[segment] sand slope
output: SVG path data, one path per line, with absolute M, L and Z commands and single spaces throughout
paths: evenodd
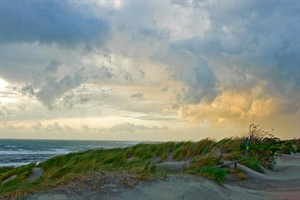
M 78 191 L 74 191 L 75 188 L 65 188 L 65 191 L 56 191 L 54 190 L 46 193 L 34 195 L 26 199 L 47 200 L 52 200 L 59 199 L 63 200 L 72 199 L 87 199 L 96 200 L 100 199 L 107 200 L 174 200 L 192 200 L 203 199 L 207 200 L 212 199 L 228 200 L 230 199 L 235 200 L 246 199 L 244 200 L 263 199 L 267 199 L 269 193 L 265 192 L 241 188 L 237 186 L 224 185 L 224 186 L 219 185 L 211 181 L 205 179 L 192 176 L 180 175 L 172 175 L 165 180 L 157 181 L 147 181 L 141 182 L 132 188 L 118 188 L 108 184 L 105 189 L 91 190 L 87 191 L 85 187 L 75 189 Z
M 272 198 L 277 199 L 285 199 L 300 200 L 300 154 L 294 154 L 292 155 L 279 155 L 277 159 L 277 164 L 274 168 L 274 171 L 272 171 L 265 169 L 265 173 L 259 173 L 252 170 L 244 166 L 238 165 L 239 168 L 245 172 L 246 172 L 249 177 L 248 179 L 239 183 L 239 187 L 240 186 L 244 188 L 249 188 L 259 190 L 263 190 L 267 191 Z
M 294 155 L 282 155 L 278 156 L 277 161 L 277 163 L 274 168 L 274 172 L 267 169 L 264 169 L 264 173 L 259 173 L 252 170 L 244 166 L 240 165 L 238 165 L 239 168 L 245 172 L 246 172 L 249 177 L 248 181 L 258 181 L 262 184 L 269 184 L 265 186 L 271 185 L 269 186 L 272 187 L 278 187 L 276 186 L 285 187 L 299 186 L 300 180 L 300 155 Z
M 36 194 L 27 198 L 31 200 L 35 199 L 38 200 L 78 199 L 130 200 L 187 200 L 196 200 L 200 199 L 209 200 L 256 200 L 266 200 L 281 199 L 300 200 L 300 155 L 283 155 L 278 157 L 277 165 L 274 171 L 266 170 L 265 174 L 258 173 L 238 164 L 238 167 L 246 172 L 249 177 L 247 180 L 240 182 L 227 182 L 223 185 L 219 185 L 207 179 L 186 175 L 170 175 L 166 180 L 152 181 L 144 181 L 140 182 L 135 185 L 130 187 L 122 185 L 122 181 L 116 182 L 112 181 L 96 188 L 71 184 L 66 186 L 60 187 L 60 189 L 54 189 L 45 193 Z

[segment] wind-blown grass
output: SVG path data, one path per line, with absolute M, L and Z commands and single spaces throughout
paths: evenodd
M 175 147 L 177 147 L 175 151 L 174 150 L 173 158 L 176 160 L 180 160 L 192 158 L 196 156 L 201 156 L 206 154 L 210 152 L 215 146 L 216 142 L 212 140 L 208 139 L 204 139 L 200 141 L 195 143 L 191 142 L 191 141 L 180 143 Z
M 207 154 L 206 156 L 197 158 L 197 159 L 193 161 L 191 165 L 187 170 L 188 173 L 199 175 L 213 180 L 219 183 L 225 182 L 224 181 L 226 176 L 229 172 L 229 170 L 225 168 L 221 168 L 217 166 L 221 163 L 220 162 L 219 160 L 215 155 L 211 154 Z
M 227 138 L 217 142 L 210 139 L 205 139 L 198 142 L 172 142 L 149 144 L 144 143 L 129 147 L 124 148 L 106 149 L 96 149 L 75 153 L 53 157 L 38 165 L 44 170 L 44 174 L 40 178 L 30 181 L 26 179 L 36 164 L 31 164 L 16 168 L 0 168 L 0 183 L 15 175 L 16 178 L 4 184 L 0 184 L 0 199 L 21 197 L 25 195 L 39 190 L 70 182 L 75 178 L 84 175 L 102 171 L 123 172 L 132 174 L 137 179 L 162 178 L 167 175 L 166 171 L 156 167 L 155 163 L 173 160 L 174 161 L 182 161 L 187 160 L 191 162 L 191 166 L 184 171 L 187 173 L 196 174 L 219 182 L 223 182 L 229 170 L 225 168 L 215 167 L 220 165 L 220 158 L 216 152 L 222 152 L 222 159 L 233 160 L 237 160 L 244 157 L 245 142 L 243 138 Z M 270 139 L 260 140 L 250 146 L 249 157 L 240 163 L 258 172 L 263 172 L 262 167 L 268 164 L 270 157 L 276 152 L 282 152 L 287 153 L 300 151 L 300 140 L 280 141 L 272 138 Z
M 246 166 L 251 169 L 255 171 L 263 173 L 264 172 L 263 168 L 262 168 L 260 163 L 256 160 L 250 157 L 247 158 L 240 163 L 245 166 Z
M 215 167 L 209 166 L 202 166 L 204 167 L 199 167 L 194 169 L 190 171 L 190 173 L 195 174 L 201 175 L 202 176 L 213 180 L 219 183 L 220 183 L 224 182 L 227 174 L 229 174 L 230 171 L 228 169 L 224 168 Z

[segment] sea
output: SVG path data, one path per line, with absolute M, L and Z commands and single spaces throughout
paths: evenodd
M 0 167 L 4 167 L 11 166 L 16 167 L 29 164 L 30 163 L 39 163 L 44 161 L 52 157 L 59 155 L 67 154 L 73 152 L 77 152 L 84 151 L 90 149 L 102 149 L 119 148 L 123 148 L 137 144 L 140 142 L 124 141 L 91 141 L 57 140 L 28 140 L 6 139 L 0 139 Z

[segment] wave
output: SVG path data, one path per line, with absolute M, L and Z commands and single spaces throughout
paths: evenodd
M 46 141 L 24 140 L 5 140 L 1 141 L 0 148 L 0 167 L 7 166 L 12 166 L 16 167 L 29 164 L 31 162 L 35 163 L 39 163 L 44 161 L 54 156 L 68 154 L 68 153 L 84 151 L 90 149 L 101 149 L 122 148 L 135 145 L 139 142 L 132 141 L 134 142 L 128 141 Z
M 17 148 L 17 146 L 9 145 L 7 145 L 3 147 L 7 148 Z
M 7 150 L 9 151 L 0 151 L 0 155 L 57 155 L 70 153 L 72 151 L 65 149 L 52 149 L 45 151 L 36 151 L 20 149 L 18 151 L 12 150 L 14 151 Z
M 0 163 L 0 167 L 17 167 L 27 165 L 31 163 L 32 162 L 12 162 L 10 163 Z

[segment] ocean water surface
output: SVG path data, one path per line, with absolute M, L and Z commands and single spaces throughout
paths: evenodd
M 0 139 L 0 166 L 19 166 L 28 164 L 32 162 L 37 163 L 44 161 L 49 158 L 58 155 L 66 154 L 72 152 L 77 152 L 86 150 L 91 149 L 106 149 L 120 147 L 121 148 L 134 145 L 140 142 L 122 141 L 82 141 L 60 140 L 27 140 L 5 139 Z

